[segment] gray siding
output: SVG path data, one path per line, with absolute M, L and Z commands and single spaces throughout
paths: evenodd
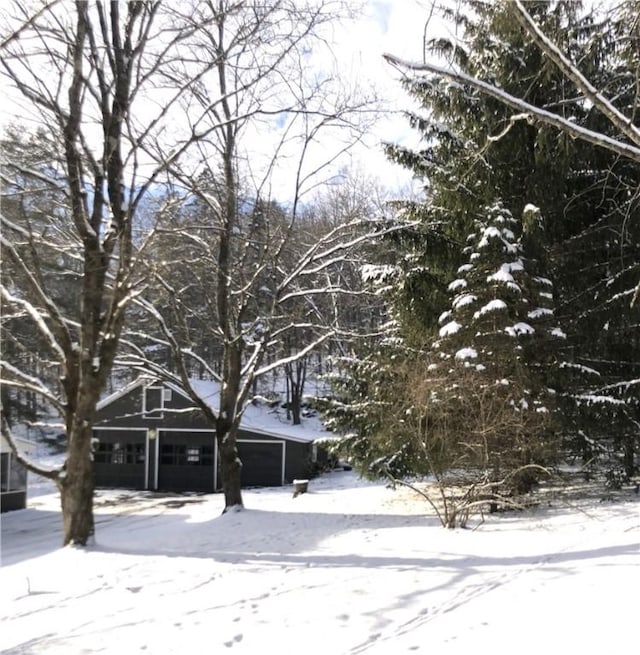
M 164 401 L 162 411 L 151 411 L 143 405 L 145 392 L 141 385 L 133 389 L 128 393 L 118 398 L 98 411 L 95 427 L 99 428 L 103 426 L 114 427 L 142 427 L 149 429 L 175 428 L 180 429 L 212 429 L 202 412 L 192 407 L 191 401 L 175 391 L 171 391 L 171 400 Z M 155 400 L 156 393 L 147 392 L 147 400 Z M 146 415 L 143 409 L 147 409 Z

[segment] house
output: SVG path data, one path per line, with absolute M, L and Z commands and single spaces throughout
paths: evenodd
M 93 433 L 96 486 L 133 488 L 152 490 L 214 492 L 222 488 L 218 467 L 218 450 L 214 430 L 203 414 L 180 388 L 172 384 L 142 378 L 100 401 Z M 318 420 L 313 421 L 314 426 L 293 426 L 282 419 L 275 410 L 264 405 L 248 405 L 239 429 L 237 446 L 242 464 L 241 482 L 243 487 L 284 485 L 296 479 L 310 477 L 318 454 L 314 440 L 323 433 Z M 199 394 L 215 409 L 218 392 L 217 382 L 197 381 Z
M 18 462 L 7 441 L 0 434 L 0 512 L 4 512 L 26 508 L 27 500 L 27 469 Z M 31 443 L 23 439 L 13 438 L 21 452 L 27 454 Z

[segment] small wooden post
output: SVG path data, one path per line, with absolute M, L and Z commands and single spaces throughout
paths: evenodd
M 294 498 L 301 494 L 308 492 L 308 486 L 309 480 L 305 479 L 293 479 L 294 491 L 293 496 Z

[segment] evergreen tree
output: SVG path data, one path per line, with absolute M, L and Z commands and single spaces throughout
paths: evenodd
M 491 204 L 497 196 L 519 216 L 527 201 L 537 205 L 546 219 L 546 229 L 539 235 L 537 259 L 545 259 L 556 283 L 557 317 L 568 337 L 565 346 L 565 371 L 582 372 L 577 380 L 566 377 L 563 398 L 575 411 L 565 411 L 568 440 L 584 454 L 588 449 L 593 456 L 606 455 L 606 468 L 622 470 L 627 478 L 636 470 L 639 367 L 638 314 L 628 305 L 640 272 L 640 225 L 638 221 L 640 170 L 606 152 L 545 127 L 540 128 L 523 121 L 510 121 L 511 111 L 499 103 L 438 76 L 423 77 L 405 83 L 424 108 L 425 116 L 410 115 L 411 123 L 422 132 L 426 146 L 417 152 L 390 146 L 390 157 L 425 177 L 428 200 L 422 207 L 411 206 L 407 209 L 422 217 L 423 227 L 409 261 L 420 263 L 409 268 L 402 279 L 399 316 L 418 317 L 428 333 L 442 309 L 444 281 L 461 262 L 462 242 L 478 205 Z M 577 123 L 604 131 L 610 130 L 567 78 L 528 40 L 506 4 L 469 0 L 457 11 L 445 10 L 446 17 L 456 22 L 461 41 L 443 39 L 431 41 L 429 54 L 449 57 L 463 71 Z M 632 5 L 624 4 L 604 22 L 583 11 L 580 2 L 527 2 L 527 8 L 539 25 L 619 107 L 631 116 L 637 99 L 639 49 Z
M 566 338 L 554 320 L 552 281 L 541 274 L 539 263 L 527 258 L 522 242 L 520 225 L 501 204 L 497 203 L 478 221 L 465 249 L 468 259 L 449 286 L 452 297 L 451 308 L 441 315 L 439 337 L 433 344 L 430 368 L 440 400 L 450 414 L 458 414 L 464 422 L 460 434 L 453 436 L 461 428 L 447 417 L 448 428 L 439 426 L 440 433 L 447 434 L 449 443 L 457 441 L 468 453 L 466 464 L 472 469 L 482 469 L 492 482 L 531 464 L 546 465 L 555 457 L 557 449 L 555 434 L 555 392 L 547 385 L 554 376 L 558 347 Z M 527 206 L 526 213 L 539 219 L 537 208 Z M 531 476 L 517 476 L 520 483 Z

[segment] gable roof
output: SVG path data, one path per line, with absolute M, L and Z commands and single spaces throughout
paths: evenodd
M 240 424 L 240 429 L 263 435 L 272 438 L 283 438 L 299 442 L 310 443 L 320 439 L 325 439 L 331 434 L 326 431 L 318 417 L 303 418 L 303 423 L 299 425 L 293 425 L 281 416 L 282 410 L 278 408 L 272 408 L 260 403 L 254 403 L 250 402 L 245 409 Z M 100 410 L 132 392 L 136 389 L 154 384 L 161 384 L 191 402 L 189 396 L 178 386 L 169 382 L 164 382 L 148 376 L 141 377 L 102 399 L 96 408 Z M 220 388 L 218 382 L 209 380 L 200 380 L 192 379 L 191 383 L 198 394 L 212 409 L 217 414 Z

